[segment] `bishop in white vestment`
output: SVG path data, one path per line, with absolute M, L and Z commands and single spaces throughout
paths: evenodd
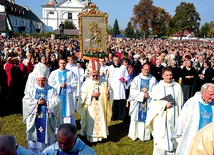
M 38 71 L 36 75 L 36 82 L 35 86 L 30 88 L 27 90 L 23 99 L 23 121 L 25 125 L 26 123 L 26 131 L 28 143 L 28 150 L 35 153 L 40 153 L 44 150 L 43 149 L 50 145 L 54 143 L 54 136 L 56 129 L 61 123 L 61 115 L 59 97 L 57 91 L 52 87 L 47 84 L 47 77 L 49 73 L 47 67 L 43 65 L 40 65 Z
M 112 114 L 112 105 L 113 95 L 111 90 L 107 83 L 107 81 L 103 78 L 99 77 L 99 71 L 98 69 L 94 69 L 90 72 L 91 78 L 87 80 L 84 82 L 80 92 L 80 97 L 78 105 L 77 111 L 81 116 L 81 135 L 86 136 L 87 136 L 87 140 L 91 142 L 96 142 L 101 141 L 106 138 L 109 134 L 108 127 L 109 126 Z M 93 62 L 91 63 L 96 63 L 97 65 L 97 62 Z

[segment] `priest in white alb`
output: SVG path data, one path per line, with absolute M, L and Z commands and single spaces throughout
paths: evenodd
M 206 83 L 201 87 L 201 91 L 196 93 L 195 95 L 188 100 L 187 101 L 184 105 L 173 132 L 172 139 L 172 141 L 176 150 L 176 155 L 187 155 L 191 142 L 198 130 L 202 129 L 205 126 L 213 121 L 214 115 L 214 84 L 210 83 Z
M 76 99 L 74 94 L 76 89 L 77 83 L 77 78 L 75 74 L 71 71 L 67 69 L 66 68 L 66 60 L 64 59 L 60 59 L 59 62 L 59 69 L 52 71 L 49 77 L 48 81 L 49 85 L 53 86 L 57 91 L 60 97 L 61 110 L 62 118 L 62 122 L 65 123 L 70 123 L 76 126 L 75 112 L 76 106 Z
M 145 125 L 147 113 L 150 97 L 152 90 L 152 89 L 157 83 L 157 82 L 156 78 L 151 75 L 150 72 L 150 66 L 147 62 L 141 66 L 141 71 L 142 71 L 139 75 L 135 77 L 131 84 L 130 91 L 129 99 L 130 103 L 129 115 L 131 116 L 131 120 L 129 130 L 128 136 L 133 140 L 135 140 L 138 138 L 142 141 L 150 140 L 151 139 L 151 135 L 148 130 L 149 129 L 145 129 Z
M 148 129 L 150 133 L 152 133 L 154 145 L 153 143 L 153 155 L 164 155 L 173 154 L 174 152 L 173 144 L 171 140 L 172 133 L 183 104 L 183 94 L 181 86 L 179 83 L 173 81 L 173 77 L 172 70 L 167 67 L 162 70 L 162 74 L 163 80 L 161 80 L 158 84 L 153 87 L 152 92 L 151 98 L 152 98 L 149 104 L 149 108 L 147 112 L 147 115 L 145 128 Z

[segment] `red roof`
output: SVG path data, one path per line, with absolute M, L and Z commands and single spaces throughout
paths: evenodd
M 189 31 L 185 30 L 184 31 L 182 37 L 185 37 L 190 34 Z M 181 33 L 177 33 L 173 34 L 172 38 L 173 37 L 181 37 Z

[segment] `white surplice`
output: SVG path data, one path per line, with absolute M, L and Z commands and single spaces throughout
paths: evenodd
M 128 80 L 129 77 L 127 69 L 124 65 L 122 65 L 119 67 L 115 67 L 112 65 L 108 67 L 109 77 L 108 82 L 109 80 L 109 83 L 113 90 L 114 98 L 112 99 L 117 100 L 126 99 L 125 90 L 125 81 L 124 83 L 119 80 L 121 78 L 125 78 L 123 79 Z

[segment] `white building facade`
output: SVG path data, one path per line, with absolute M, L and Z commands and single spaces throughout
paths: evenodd
M 23 7 L 16 4 L 14 0 L 9 1 L 7 0 L 2 0 L 4 1 L 0 1 L 0 31 L 1 33 L 5 33 L 10 30 L 15 32 L 19 32 L 27 34 L 32 33 L 37 33 L 43 31 L 43 22 L 28 8 L 30 7 Z
M 60 28 L 59 27 L 60 23 L 65 21 L 68 20 L 73 22 L 78 29 L 78 14 L 84 10 L 88 8 L 88 7 L 91 2 L 90 0 L 80 0 L 82 1 L 74 0 L 61 0 L 58 2 L 55 0 L 49 0 L 48 4 L 42 5 L 42 20 L 44 24 L 44 32 L 48 32 L 53 31 Z

